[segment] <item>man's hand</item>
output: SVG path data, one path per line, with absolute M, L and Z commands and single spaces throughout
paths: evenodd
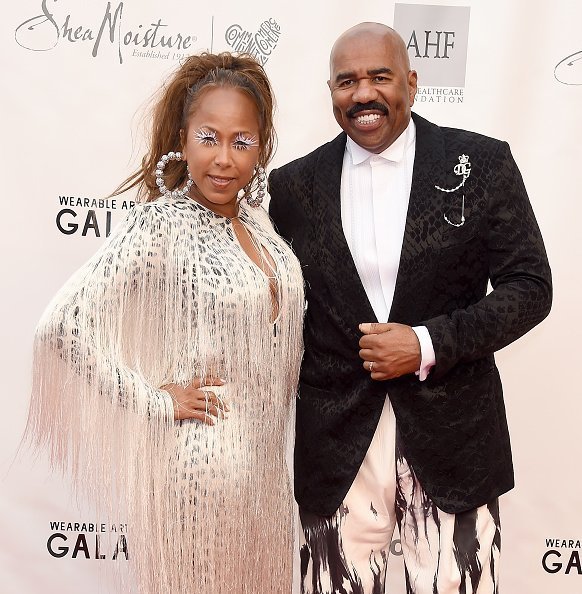
M 421 363 L 421 353 L 419 341 L 415 333 L 410 326 L 394 323 L 362 323 L 359 327 L 363 335 L 359 342 L 360 350 L 359 355 L 364 361 L 363 366 L 365 370 L 371 372 L 371 380 L 387 380 L 418 371 Z

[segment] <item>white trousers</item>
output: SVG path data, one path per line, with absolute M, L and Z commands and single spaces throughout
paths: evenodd
M 407 463 L 396 451 L 396 422 L 390 402 L 387 397 L 379 424 L 362 465 L 340 508 L 332 517 L 322 517 L 300 510 L 302 529 L 300 536 L 301 594 L 384 594 L 387 562 L 394 529 L 398 523 L 404 561 L 407 594 L 498 594 L 498 565 L 500 549 L 500 526 L 497 500 L 473 510 L 457 514 L 448 514 L 438 509 L 425 493 Z

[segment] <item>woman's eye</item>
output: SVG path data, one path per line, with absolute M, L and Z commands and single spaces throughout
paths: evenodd
M 217 144 L 216 132 L 205 130 L 200 130 L 195 133 L 195 139 L 201 144 L 208 146 L 213 146 Z
M 233 147 L 238 150 L 249 150 L 251 147 L 258 146 L 258 144 L 255 136 L 246 136 L 242 134 L 238 134 L 233 143 Z

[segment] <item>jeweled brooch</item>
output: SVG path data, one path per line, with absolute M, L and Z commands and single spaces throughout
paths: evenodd
M 438 190 L 447 193 L 455 192 L 463 187 L 471 172 L 471 165 L 468 155 L 463 154 L 458 157 L 459 163 L 454 166 L 454 173 L 458 176 L 462 176 L 461 182 L 456 186 L 452 188 L 443 188 L 437 185 L 434 186 Z M 463 191 L 461 206 L 461 215 L 459 223 L 455 223 L 448 217 L 446 213 L 443 215 L 446 222 L 455 227 L 461 227 L 466 221 L 464 212 L 465 208 L 465 196 Z

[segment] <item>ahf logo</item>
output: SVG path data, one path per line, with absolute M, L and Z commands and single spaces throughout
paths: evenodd
M 424 30 L 424 40 L 418 41 L 416 30 L 413 30 L 407 46 L 408 51 L 412 48 L 415 50 L 414 56 L 417 58 L 429 58 L 429 57 L 450 59 L 449 51 L 453 49 L 455 44 L 454 41 L 455 35 L 455 31 L 438 31 Z
M 412 68 L 418 72 L 418 81 L 420 86 L 431 87 L 464 87 L 465 81 L 470 11 L 470 7 L 425 5 L 419 4 L 395 4 L 394 19 L 394 27 L 406 42 Z

